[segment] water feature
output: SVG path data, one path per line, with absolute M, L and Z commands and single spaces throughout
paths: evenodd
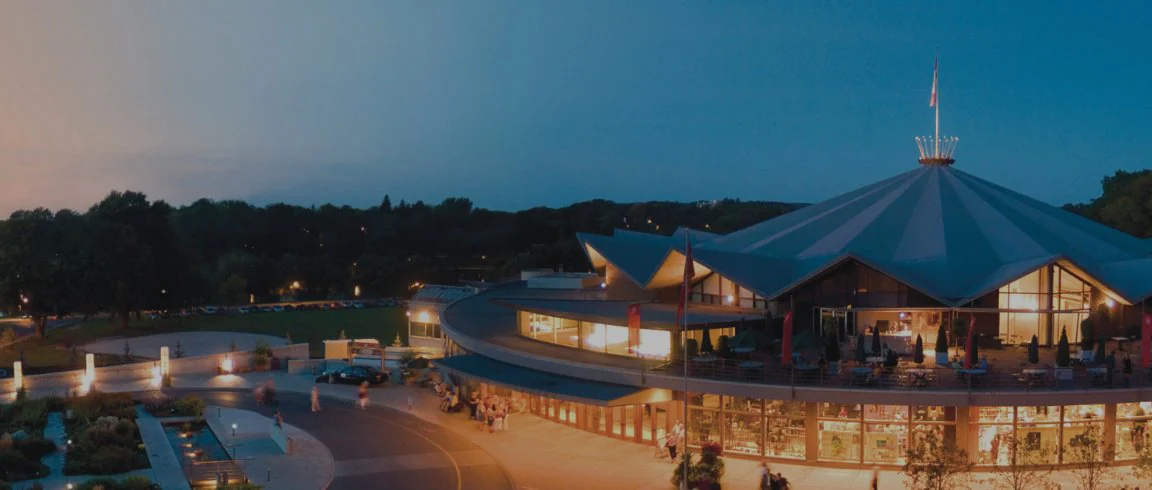
M 232 459 L 212 430 L 203 422 L 180 423 L 164 424 L 164 430 L 169 442 L 178 456 L 185 462 L 192 460 L 199 461 L 219 461 Z

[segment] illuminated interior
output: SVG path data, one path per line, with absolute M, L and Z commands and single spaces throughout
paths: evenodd
M 519 331 L 522 336 L 545 342 L 586 350 L 626 356 L 665 358 L 671 353 L 671 335 L 669 331 L 641 328 L 632 333 L 628 327 L 587 322 L 522 311 L 519 314 Z

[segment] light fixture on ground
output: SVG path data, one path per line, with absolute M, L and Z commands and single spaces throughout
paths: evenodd
M 23 370 L 21 361 L 14 361 L 13 366 L 13 386 L 16 391 L 18 391 L 24 388 L 24 381 Z

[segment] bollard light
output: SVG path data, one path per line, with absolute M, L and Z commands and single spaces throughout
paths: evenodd
M 151 369 L 151 376 L 150 383 L 155 387 L 159 387 L 162 382 L 161 368 L 154 365 Z
M 170 375 L 170 351 L 168 346 L 162 346 L 160 352 L 161 356 L 160 359 L 160 375 L 165 376 Z
M 233 361 L 230 355 L 226 355 L 224 359 L 221 363 L 221 372 L 225 374 L 230 374 L 233 370 Z
M 24 388 L 24 379 L 22 365 L 22 361 L 14 361 L 13 365 L 14 381 L 14 388 L 18 391 Z
M 234 423 L 231 425 L 232 433 L 232 437 L 235 438 L 237 427 L 238 427 L 236 423 Z

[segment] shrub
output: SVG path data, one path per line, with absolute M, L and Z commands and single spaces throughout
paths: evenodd
M 161 488 L 147 478 L 140 476 L 130 476 L 121 481 L 111 478 L 106 477 L 94 478 L 80 484 L 76 488 L 83 490 L 95 490 L 99 489 L 108 490 L 151 490 Z
M 1057 347 L 1055 355 L 1055 362 L 1058 367 L 1067 367 L 1071 364 L 1070 352 L 1070 348 L 1066 332 L 1066 329 L 1062 329 L 1060 338 Z
M 948 353 L 948 343 L 947 330 L 945 324 L 945 322 L 941 322 L 938 331 L 936 342 L 936 346 L 935 351 L 938 353 Z
M 189 395 L 175 401 L 174 408 L 176 414 L 182 416 L 202 417 L 205 406 L 205 404 L 202 399 L 194 395 Z
M 33 460 L 28 458 L 22 453 L 13 449 L 0 450 L 0 471 L 2 471 L 6 480 L 17 481 L 46 476 L 50 470 L 38 460 Z
M 123 473 L 148 466 L 147 456 L 139 451 L 134 447 L 128 447 L 121 445 L 104 445 L 89 451 L 82 447 L 73 450 L 66 461 L 65 474 L 88 474 L 99 475 Z
M 12 448 L 24 454 L 25 457 L 31 461 L 39 461 L 46 456 L 55 452 L 57 448 L 55 443 L 40 436 L 36 435 L 18 441 L 13 441 Z
M 0 343 L 7 345 L 15 343 L 17 339 L 17 335 L 13 328 L 8 328 L 3 330 L 2 334 L 0 334 Z
M 731 357 L 732 352 L 729 344 L 730 340 L 727 335 L 721 335 L 718 339 L 716 353 L 719 357 L 727 359 Z
M 698 354 L 699 350 L 699 345 L 697 339 L 687 339 L 686 342 L 686 353 L 685 353 L 687 357 L 694 357 Z

